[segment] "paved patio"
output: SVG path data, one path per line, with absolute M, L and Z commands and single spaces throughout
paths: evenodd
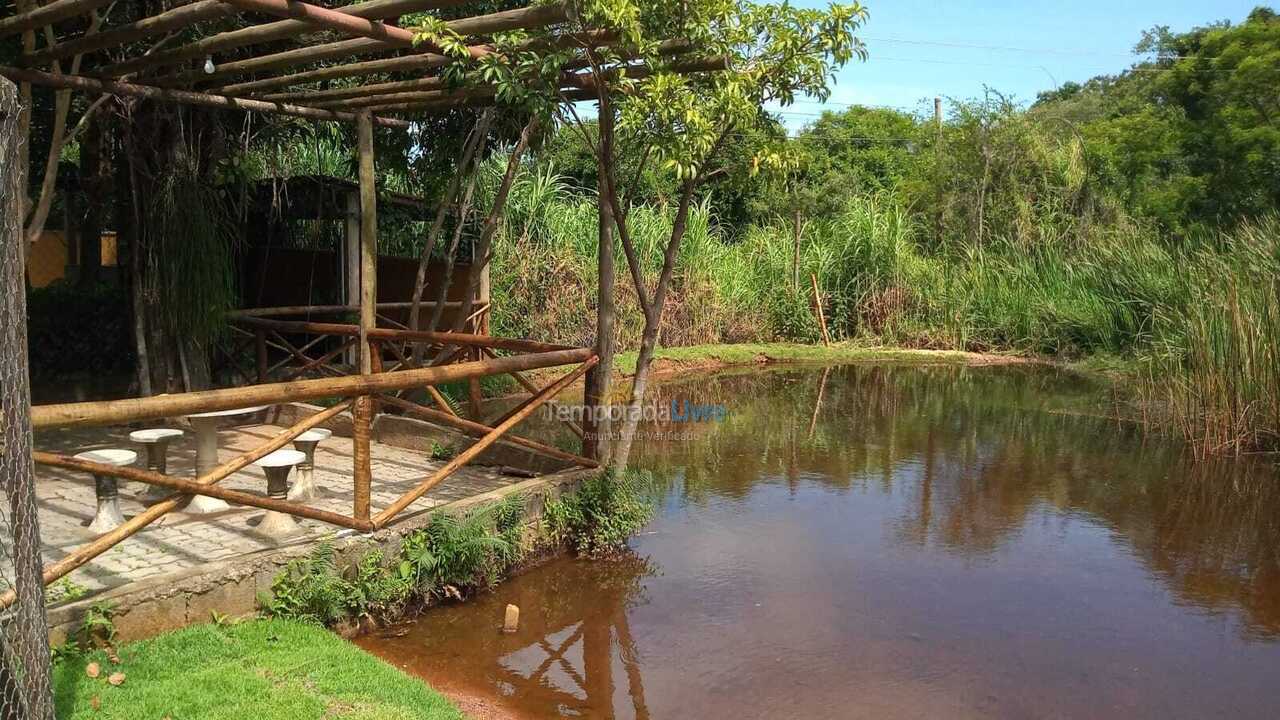
M 72 584 L 91 590 L 99 590 L 195 568 L 205 564 L 282 546 L 253 530 L 264 510 L 233 505 L 230 511 L 205 515 L 173 511 L 68 576 Z M 37 498 L 44 564 L 55 562 L 96 537 L 87 530 L 96 508 L 93 479 L 86 474 L 37 466 Z M 375 512 L 390 503 L 444 462 L 431 460 L 427 454 L 374 442 L 372 446 L 372 504 Z M 352 439 L 335 436 L 321 443 L 315 457 L 315 477 L 318 493 L 311 506 L 350 515 L 352 508 Z M 44 431 L 36 436 L 37 449 L 69 455 L 98 448 L 130 448 L 138 451 L 137 467 L 145 467 L 145 450 L 129 442 L 127 427 Z M 498 474 L 497 468 L 465 467 L 411 505 L 406 514 L 495 490 L 521 480 Z M 219 460 L 228 460 L 265 442 L 284 428 L 271 425 L 251 425 L 219 431 Z M 170 446 L 168 472 L 181 477 L 194 477 L 195 437 L 189 432 Z M 261 469 L 251 466 L 220 482 L 221 486 L 265 494 L 266 481 Z M 146 507 L 137 499 L 147 490 L 144 484 L 121 481 L 120 502 L 126 520 Z M 299 520 L 299 533 L 287 544 L 309 543 L 340 529 L 317 521 Z

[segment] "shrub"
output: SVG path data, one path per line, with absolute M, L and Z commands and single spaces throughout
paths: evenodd
M 118 285 L 104 284 L 82 287 L 64 282 L 57 282 L 46 287 L 33 289 L 27 294 L 28 334 L 31 374 L 36 377 L 47 377 L 60 374 L 81 372 L 97 374 L 129 372 L 134 366 L 134 351 L 129 327 L 130 305 L 126 292 Z
M 652 493 L 653 479 L 651 473 L 639 471 L 628 471 L 622 474 L 602 473 L 585 480 L 577 492 L 546 503 L 543 516 L 548 541 L 567 544 L 582 556 L 598 557 L 613 554 L 625 545 L 628 538 L 652 519 L 654 508 Z

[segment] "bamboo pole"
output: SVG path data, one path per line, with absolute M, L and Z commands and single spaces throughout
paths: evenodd
M 433 487 L 446 479 L 460 468 L 468 463 L 497 441 L 508 431 L 531 414 L 547 400 L 553 397 L 584 374 L 599 361 L 593 354 L 575 370 L 551 385 L 541 393 L 531 398 L 514 414 L 430 476 L 425 479 L 374 517 L 372 521 L 376 528 L 384 527 L 392 519 Z
M 312 46 L 260 56 L 221 65 L 212 75 L 195 71 L 185 71 L 158 78 L 155 82 L 159 85 L 182 84 L 212 80 L 245 73 L 266 71 L 365 54 L 384 53 L 396 49 L 379 40 L 360 38 Z M 461 36 L 488 34 L 510 30 L 525 29 L 561 22 L 568 16 L 564 5 L 548 5 L 522 8 L 448 22 L 446 27 Z M 454 61 L 450 57 L 432 52 L 428 46 L 412 50 L 415 54 L 439 59 L 441 65 Z M 115 75 L 135 70 L 129 61 L 106 69 L 104 73 Z M 487 44 L 469 46 L 468 51 L 473 57 L 483 56 L 494 50 Z M 136 60 L 146 66 L 159 65 L 144 57 Z M 308 23 L 301 23 L 305 29 Z
M 358 133 L 358 166 L 360 201 L 360 251 L 361 262 L 360 285 L 359 360 L 361 373 L 367 377 L 374 372 L 374 346 L 368 332 L 376 327 L 377 247 L 376 184 L 372 126 L 368 112 L 359 114 Z M 372 473 L 370 444 L 373 414 L 372 398 L 363 394 L 356 399 L 353 427 L 353 516 L 362 522 L 368 522 L 370 517 Z
M 497 89 L 491 86 L 480 86 L 482 87 L 424 90 L 414 90 L 381 94 L 374 92 L 368 92 L 359 97 L 324 100 L 318 101 L 312 106 L 327 109 L 348 110 L 381 105 L 416 102 L 438 102 L 451 101 L 455 103 L 475 99 L 496 97 Z
M 197 59 L 251 45 L 290 39 L 313 30 L 307 23 L 295 20 L 282 20 L 219 33 L 175 48 L 128 60 L 103 68 L 103 74 L 114 76 L 132 73 L 147 68 L 179 63 L 185 60 Z M 392 18 L 411 13 L 454 6 L 463 4 L 466 0 L 374 0 L 342 6 L 337 11 L 368 19 Z
M 38 451 L 33 453 L 33 458 L 37 464 L 99 475 L 110 476 L 126 480 L 145 483 L 179 491 L 183 494 L 208 496 L 247 506 L 284 512 L 293 515 L 356 530 L 369 531 L 371 526 L 340 514 L 310 507 L 299 503 L 267 497 L 263 495 L 221 487 L 216 485 L 203 485 L 196 481 L 162 474 L 134 467 L 109 465 Z
M 235 319 L 249 317 L 265 317 L 279 315 L 333 314 L 359 311 L 359 305 L 306 305 L 304 306 L 289 306 L 243 309 L 231 311 L 225 314 L 226 318 Z M 413 302 L 383 302 L 376 305 L 377 310 L 396 309 L 405 309 L 412 306 Z M 446 308 L 458 308 L 463 304 L 457 301 L 444 302 Z M 422 306 L 431 307 L 435 305 L 434 301 L 423 301 Z
M 0 20 L 0 38 L 6 37 L 26 31 L 32 30 L 80 15 L 85 14 L 109 4 L 115 0 L 55 0 L 28 12 L 15 14 L 14 16 Z
M 377 228 L 376 183 L 371 116 L 366 112 L 358 115 L 358 165 L 360 200 L 360 248 L 361 252 L 359 345 L 360 357 L 360 372 L 365 375 L 373 371 L 369 349 L 369 331 L 376 327 L 377 263 Z
M 429 55 L 407 55 L 402 57 L 397 57 L 343 64 L 284 75 L 222 86 L 220 90 L 226 94 L 240 95 L 313 82 L 389 72 L 425 70 L 441 66 L 449 60 L 443 56 Z M 593 30 L 587 32 L 567 34 L 555 38 L 549 46 L 564 49 L 583 46 L 600 46 L 617 42 L 617 34 L 610 31 Z M 547 47 L 548 43 L 538 40 L 522 44 L 521 49 Z
M 353 418 L 353 515 L 360 523 L 368 523 L 370 514 L 372 473 L 371 468 L 371 417 L 372 413 L 371 398 L 366 394 L 355 399 Z
M 537 394 L 541 390 L 519 372 L 514 372 L 509 374 L 512 377 L 527 391 L 533 394 Z M 579 438 L 585 438 L 585 430 L 572 420 L 566 420 L 565 423 Z M 485 354 L 492 358 L 498 357 L 492 350 L 485 348 L 483 350 Z M 597 365 L 598 369 L 602 365 Z
M 23 58 L 27 66 L 39 66 L 54 60 L 81 54 L 85 54 L 139 40 L 149 36 L 182 29 L 197 23 L 235 15 L 236 8 L 220 0 L 200 0 L 175 7 L 164 12 L 88 36 L 61 41 L 56 46 L 48 47 Z
M 368 331 L 368 337 L 386 340 L 419 341 L 443 344 L 476 346 L 520 352 L 545 352 L 571 349 L 567 346 L 528 340 L 453 332 L 444 332 L 417 330 L 403 330 L 387 328 L 373 328 Z M 283 332 L 359 336 L 359 326 L 349 324 L 275 320 L 254 317 L 238 319 L 239 323 L 249 328 L 260 328 L 277 330 Z
M 412 47 L 414 35 L 411 31 L 378 21 L 359 17 L 295 0 L 220 0 L 246 11 L 256 12 L 288 19 L 294 19 L 316 28 L 332 30 L 349 35 L 379 40 L 391 47 Z M 439 47 L 425 44 L 433 52 L 441 52 Z
M 446 413 L 406 400 L 389 395 L 381 395 L 378 400 L 387 405 L 428 420 L 453 427 L 473 435 L 483 436 L 495 431 L 494 427 Z M 512 445 L 556 459 L 570 462 L 587 467 L 598 467 L 597 463 L 589 458 L 573 454 L 539 442 L 513 435 L 504 437 L 498 441 L 503 444 Z
M 469 362 L 399 371 L 377 375 L 361 375 L 306 380 L 120 400 L 33 406 L 32 411 L 33 427 L 40 428 L 114 424 L 261 405 L 335 397 L 350 397 L 464 380 L 470 377 L 565 365 L 582 362 L 592 356 L 591 350 L 584 348 L 513 356 L 478 362 Z
M 0 66 L 0 74 L 13 80 L 51 87 L 130 97 L 138 97 L 157 101 L 200 106 L 231 110 L 249 111 L 300 117 L 319 120 L 353 122 L 358 118 L 355 114 L 280 103 L 274 103 L 187 91 L 103 80 L 81 76 L 57 74 L 8 66 Z M 380 126 L 406 128 L 410 125 L 406 121 L 379 117 L 372 121 Z
M 43 573 L 43 582 L 46 586 L 83 565 L 120 542 L 135 534 L 160 517 L 175 509 L 189 495 L 175 494 L 148 508 L 114 530 L 79 548 L 66 557 L 45 569 Z M 278 434 L 275 438 L 256 449 L 231 460 L 195 479 L 195 483 L 202 486 L 211 486 L 264 456 L 281 448 L 298 435 L 324 422 L 344 410 L 351 403 L 342 403 L 304 419 Z M 0 610 L 9 606 L 14 599 L 11 591 L 0 596 Z
M 355 339 L 348 339 L 338 347 L 292 371 L 289 375 L 287 379 L 292 380 L 306 374 L 309 371 L 317 367 L 328 369 L 328 363 L 339 355 L 343 353 L 355 344 Z

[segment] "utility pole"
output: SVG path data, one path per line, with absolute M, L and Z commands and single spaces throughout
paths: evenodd
M 943 199 L 942 176 L 942 154 L 943 130 L 942 99 L 939 95 L 934 97 L 934 121 L 936 133 L 935 142 L 935 167 L 934 171 L 935 187 L 935 242 L 939 247 L 942 243 L 943 226 L 943 208 L 942 203 Z

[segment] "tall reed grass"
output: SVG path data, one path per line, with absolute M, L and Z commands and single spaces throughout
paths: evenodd
M 1186 251 L 1162 241 L 1152 230 L 1122 217 L 1062 235 L 1048 221 L 1031 243 L 1025 228 L 1018 236 L 932 249 L 928 234 L 893 195 L 852 196 L 841 212 L 806 224 L 796 261 L 794 236 L 788 223 L 757 225 L 730 236 L 718 227 L 713 208 L 705 204 L 694 207 L 663 324 L 662 343 L 669 346 L 783 340 L 815 343 L 821 337 L 810 276 L 816 278 L 829 330 L 834 339 L 927 348 L 1026 352 L 1071 358 L 1107 352 L 1145 361 L 1146 373 L 1136 392 L 1144 414 L 1156 424 L 1183 433 L 1209 452 L 1280 444 L 1280 221 L 1274 219 L 1247 227 L 1208 246 Z M 593 339 L 597 228 L 595 198 L 573 193 L 552 171 L 526 171 L 517 181 L 505 210 L 504 235 L 496 246 L 494 262 L 495 331 L 559 342 L 588 343 Z M 647 276 L 656 276 L 671 223 L 671 208 L 640 205 L 629 218 Z M 643 325 L 619 250 L 616 283 L 620 311 L 616 339 L 624 349 L 637 345 Z
M 1193 274 L 1190 300 L 1180 313 L 1167 319 L 1163 336 L 1148 363 L 1142 393 L 1149 418 L 1192 440 L 1199 455 L 1234 453 L 1261 448 L 1280 449 L 1280 219 L 1271 217 L 1223 237 L 1216 248 L 1199 252 L 1188 268 Z

